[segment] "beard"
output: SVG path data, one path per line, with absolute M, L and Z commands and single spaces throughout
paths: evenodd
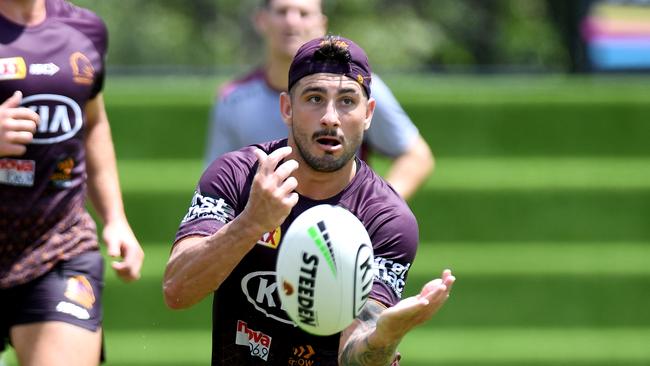
M 301 133 L 295 129 L 295 124 L 292 123 L 292 132 L 295 144 L 302 159 L 314 170 L 320 172 L 333 172 L 338 170 L 345 166 L 355 155 L 362 141 L 362 134 L 353 137 L 349 140 L 341 136 L 339 139 L 343 147 L 343 152 L 338 158 L 334 155 L 326 152 L 323 156 L 318 156 L 310 153 L 309 146 L 312 142 L 319 137 L 326 136 L 337 136 L 336 130 L 321 130 L 316 132 L 310 137 L 305 133 Z

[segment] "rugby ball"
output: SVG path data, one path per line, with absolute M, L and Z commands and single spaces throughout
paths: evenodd
M 374 262 L 372 245 L 368 233 L 358 218 L 343 207 L 322 204 L 313 207 L 300 214 L 291 224 L 281 242 L 277 259 L 276 276 L 282 307 L 294 323 L 308 333 L 324 336 L 337 333 L 348 327 L 361 311 L 371 291 L 374 274 L 373 267 Z

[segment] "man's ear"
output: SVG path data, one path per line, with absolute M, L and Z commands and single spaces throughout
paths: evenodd
M 327 34 L 328 20 L 327 16 L 324 14 L 322 14 L 321 17 L 321 22 L 320 27 L 321 27 L 319 36 L 323 36 Z
M 292 125 L 292 113 L 291 96 L 286 92 L 282 92 L 280 95 L 280 112 L 285 125 L 290 126 Z
M 376 106 L 376 102 L 374 98 L 369 98 L 366 111 L 366 118 L 364 122 L 365 128 L 363 129 L 367 130 L 370 127 L 375 108 Z
M 266 33 L 267 25 L 267 17 L 268 15 L 265 9 L 258 8 L 254 12 L 251 17 L 251 21 L 254 28 L 258 34 L 258 35 L 262 36 Z

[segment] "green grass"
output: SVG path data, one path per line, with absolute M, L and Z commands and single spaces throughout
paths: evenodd
M 474 158 L 443 158 L 437 159 L 434 176 L 426 182 L 422 189 L 458 189 L 475 191 L 498 190 L 513 190 L 518 191 L 535 189 L 550 190 L 603 190 L 650 189 L 650 158 Z M 200 159 L 143 159 L 125 159 L 118 162 L 123 190 L 132 193 L 167 193 L 182 192 L 195 186 L 205 167 Z M 386 171 L 389 161 L 382 159 L 375 159 L 372 166 L 380 172 Z
M 577 365 L 639 365 L 650 361 L 650 355 L 646 345 L 650 335 L 650 293 L 644 290 L 650 286 L 650 269 L 646 264 L 650 249 L 643 243 L 542 243 L 521 245 L 517 243 L 425 243 L 421 247 L 410 275 L 406 295 L 415 294 L 421 285 L 447 266 L 452 267 L 459 278 L 450 302 L 438 316 L 406 337 L 400 348 L 405 356 L 404 365 L 421 366 L 438 361 L 454 365 L 486 364 Z M 172 311 L 163 306 L 161 290 L 162 272 L 169 254 L 169 243 L 144 242 L 146 257 L 142 280 L 131 284 L 122 284 L 112 271 L 108 270 L 104 297 L 106 338 L 109 361 L 106 365 L 204 365 L 209 357 L 210 321 L 210 299 L 205 300 L 190 310 Z
M 566 330 L 562 328 L 550 329 L 528 328 L 485 329 L 467 328 L 444 329 L 418 328 L 409 334 L 400 348 L 404 355 L 403 366 L 420 366 L 440 364 L 449 365 L 609 365 L 643 365 L 650 362 L 650 349 L 646 346 L 650 336 L 650 329 L 629 328 L 613 329 L 602 329 L 586 328 Z
M 448 305 L 432 320 L 414 330 L 402 341 L 403 366 L 468 366 L 569 365 L 576 366 L 650 365 L 650 225 L 646 224 L 650 213 L 650 92 L 648 76 L 616 77 L 513 76 L 459 77 L 420 75 L 382 75 L 433 149 L 437 164 L 435 173 L 409 203 L 419 221 L 421 244 L 404 293 L 410 297 L 444 268 L 452 268 L 458 279 Z M 160 283 L 172 240 L 203 169 L 202 158 L 207 119 L 216 88 L 225 78 L 210 78 L 108 78 L 105 96 L 112 124 L 127 214 L 147 254 L 142 279 L 129 285 L 120 282 L 109 268 L 104 295 L 108 366 L 206 365 L 210 356 L 211 300 L 207 298 L 189 310 L 171 311 L 164 306 Z M 388 161 L 375 157 L 372 165 L 381 173 L 386 172 Z M 7 364 L 15 366 L 12 353 L 6 354 Z

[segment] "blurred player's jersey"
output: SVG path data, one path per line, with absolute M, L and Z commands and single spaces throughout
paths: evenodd
M 219 98 L 213 109 L 209 129 L 205 160 L 206 164 L 226 153 L 253 144 L 287 137 L 288 132 L 280 113 L 279 102 L 280 91 L 273 89 L 266 80 L 264 71 L 259 69 L 240 79 L 229 83 L 221 88 Z M 414 143 L 419 131 L 406 114 L 387 86 L 377 75 L 372 75 L 371 95 L 377 102 L 371 126 L 364 135 L 364 155 L 367 148 L 392 158 L 395 158 L 404 153 Z
M 104 77 L 104 61 L 107 44 L 107 34 L 105 24 L 92 12 L 74 6 L 63 0 L 46 0 L 46 20 L 35 26 L 27 27 L 16 24 L 0 15 L 0 101 L 6 101 L 17 89 L 23 92 L 22 105 L 36 111 L 41 117 L 34 139 L 24 155 L 16 157 L 0 157 L 0 289 L 26 282 L 46 272 L 58 261 L 98 247 L 94 223 L 84 207 L 86 169 L 84 147 L 85 122 L 84 105 L 101 91 Z
M 275 280 L 275 266 L 278 249 L 282 244 L 283 235 L 296 217 L 309 208 L 319 204 L 341 205 L 359 218 L 368 231 L 373 245 L 375 258 L 375 277 L 370 297 L 388 306 L 394 305 L 400 300 L 410 266 L 415 256 L 418 239 L 418 226 L 415 218 L 405 202 L 363 162 L 357 159 L 357 172 L 351 183 L 340 193 L 330 198 L 318 201 L 302 196 L 282 225 L 271 232 L 264 234 L 215 293 L 213 305 L 213 346 L 212 365 L 337 365 L 339 334 L 323 337 L 310 335 L 297 328 L 282 309 Z M 211 235 L 242 212 L 248 200 L 252 180 L 257 168 L 257 160 L 253 151 L 256 147 L 247 147 L 235 152 L 226 154 L 211 164 L 201 178 L 187 214 L 182 221 L 176 237 L 176 242 L 186 237 Z M 287 139 L 256 145 L 267 153 L 286 145 Z

